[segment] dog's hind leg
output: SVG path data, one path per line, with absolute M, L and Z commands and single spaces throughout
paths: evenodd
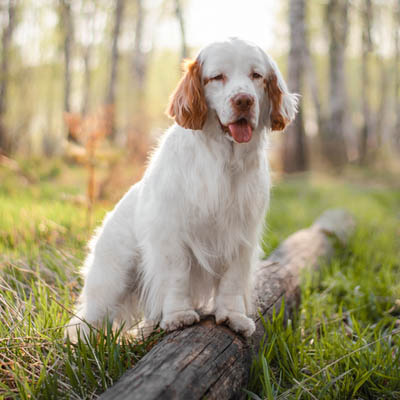
M 83 271 L 85 276 L 85 282 L 75 315 L 69 323 L 66 332 L 71 340 L 76 340 L 78 332 L 83 337 L 89 332 L 89 325 L 99 328 L 104 323 L 106 316 L 111 322 L 118 316 L 122 304 L 131 289 L 131 282 L 136 279 L 136 272 L 138 257 L 134 250 L 127 248 L 124 243 L 120 243 L 121 249 L 114 242 L 114 246 L 105 242 L 101 234 L 92 248 L 92 253 L 87 257 Z

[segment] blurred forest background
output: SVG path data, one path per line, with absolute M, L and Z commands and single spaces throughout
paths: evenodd
M 1 53 L 0 58 L 0 162 L 10 168 L 19 169 L 17 160 L 28 158 L 60 157 L 71 162 L 102 165 L 104 173 L 95 189 L 96 195 L 106 195 L 110 183 L 117 185 L 116 180 L 124 180 L 122 171 L 127 171 L 128 180 L 139 180 L 148 150 L 162 131 L 171 123 L 164 114 L 169 95 L 179 79 L 181 59 L 195 55 L 199 48 L 213 40 L 235 34 L 235 21 L 238 35 L 253 40 L 276 59 L 286 78 L 290 89 L 302 95 L 300 112 L 295 122 L 284 135 L 273 135 L 272 158 L 275 170 L 291 173 L 311 169 L 342 171 L 349 163 L 392 169 L 397 167 L 400 149 L 400 0 L 327 0 L 249 1 L 245 7 L 230 1 L 158 0 L 0 0 Z
M 358 227 L 354 239 L 332 263 L 302 285 L 302 303 L 293 324 L 273 321 L 273 331 L 267 329 L 265 353 L 256 356 L 249 389 L 263 398 L 272 398 L 296 390 L 290 398 L 321 399 L 399 398 L 400 242 L 400 0 L 90 0 L 0 0 L 0 399 L 92 399 L 104 391 L 147 352 L 158 338 L 157 333 L 147 342 L 123 341 L 109 332 L 88 346 L 66 343 L 62 336 L 83 283 L 78 271 L 85 256 L 88 237 L 114 203 L 144 172 L 148 152 L 171 122 L 164 113 L 170 95 L 180 76 L 182 58 L 195 56 L 200 47 L 229 36 L 238 36 L 255 42 L 276 60 L 291 90 L 301 94 L 300 112 L 285 133 L 271 133 L 270 155 L 275 184 L 262 243 L 266 256 L 290 234 L 311 224 L 326 208 L 343 207 L 355 214 Z

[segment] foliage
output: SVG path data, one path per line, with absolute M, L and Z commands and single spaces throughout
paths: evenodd
M 63 120 L 66 68 L 63 52 L 66 20 L 62 17 L 60 0 L 5 0 L 0 10 L 0 35 L 6 29 L 8 18 L 7 4 L 16 4 L 16 15 L 14 35 L 10 38 L 8 53 L 9 71 L 0 76 L 8 88 L 4 101 L 7 107 L 2 118 L 5 134 L 14 154 L 55 155 L 63 152 L 66 127 Z M 115 83 L 115 141 L 119 146 L 134 147 L 131 138 L 133 131 L 141 138 L 152 135 L 168 125 L 164 112 L 168 98 L 180 75 L 180 54 L 178 50 L 182 37 L 177 37 L 178 28 L 175 1 L 164 0 L 160 2 L 125 2 L 119 44 L 118 76 Z M 350 160 L 357 159 L 358 136 L 363 125 L 362 105 L 363 101 L 362 88 L 368 86 L 368 100 L 372 123 L 369 141 L 371 162 L 376 158 L 375 150 L 390 150 L 398 130 L 394 129 L 398 113 L 399 96 L 396 74 L 398 64 L 397 47 L 399 6 L 397 0 L 372 0 L 371 28 L 372 46 L 368 59 L 369 81 L 367 86 L 359 73 L 365 64 L 360 53 L 363 8 L 364 0 L 355 0 L 348 3 L 351 23 L 345 57 L 345 71 L 347 86 L 347 99 L 341 99 L 339 103 L 347 105 L 349 126 L 345 130 L 347 152 Z M 93 111 L 103 106 L 111 71 L 112 57 L 110 53 L 113 36 L 114 12 L 117 1 L 95 0 L 78 0 L 71 2 L 71 18 L 73 34 L 71 38 L 70 70 L 71 112 Z M 307 78 L 301 91 L 303 101 L 306 138 L 309 149 L 316 147 L 312 137 L 325 132 L 318 125 L 319 114 L 326 116 L 330 108 L 329 91 L 329 39 L 326 9 L 329 1 L 306 2 L 305 20 L 310 58 L 307 62 Z M 290 27 L 288 23 L 289 0 L 275 5 L 267 6 L 277 23 L 269 25 L 269 40 L 258 34 L 253 38 L 261 47 L 276 58 L 282 71 L 287 70 L 287 50 L 290 46 L 288 34 Z M 219 37 L 231 35 L 234 21 L 241 13 L 240 4 L 227 8 L 227 18 L 217 24 Z M 191 56 L 196 54 L 200 43 L 196 42 L 196 24 L 186 23 L 187 40 L 186 46 Z M 181 4 L 183 16 L 190 17 L 196 2 L 186 1 Z M 266 9 L 264 7 L 253 7 L 254 14 Z M 145 10 L 141 17 L 137 8 L 140 3 Z M 217 17 L 207 13 L 212 25 Z M 136 29 L 141 26 L 143 33 L 137 36 Z M 138 82 L 137 71 L 141 71 L 141 77 Z M 312 158 L 311 165 L 319 167 Z

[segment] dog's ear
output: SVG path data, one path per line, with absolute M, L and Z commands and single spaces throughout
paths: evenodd
M 287 86 L 276 65 L 273 60 L 269 60 L 271 68 L 265 80 L 265 89 L 269 98 L 269 126 L 272 131 L 281 131 L 294 120 L 297 109 L 299 95 L 293 93 L 289 93 Z
M 186 60 L 184 63 L 184 74 L 170 98 L 170 102 L 167 111 L 167 115 L 175 119 L 176 123 L 184 128 L 196 130 L 201 130 L 207 118 L 207 107 L 201 75 L 201 66 L 198 60 Z

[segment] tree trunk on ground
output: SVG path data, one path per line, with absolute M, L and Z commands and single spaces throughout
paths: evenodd
M 305 0 L 291 0 L 289 12 L 290 40 L 290 48 L 288 64 L 288 84 L 290 91 L 298 93 L 303 93 L 303 86 L 306 50 L 307 46 L 306 42 L 305 25 Z M 306 140 L 303 121 L 303 101 L 300 97 L 299 106 L 299 111 L 294 121 L 289 127 L 283 139 L 282 155 L 284 172 L 290 173 L 307 170 L 307 157 Z
M 112 37 L 111 60 L 110 73 L 107 92 L 105 102 L 110 111 L 110 132 L 111 138 L 115 139 L 116 132 L 115 131 L 115 114 L 116 110 L 115 97 L 116 88 L 118 71 L 119 57 L 118 44 L 122 24 L 125 0 L 116 0 L 114 19 L 114 24 Z
M 329 51 L 330 86 L 329 93 L 329 117 L 326 128 L 322 133 L 322 143 L 325 156 L 331 165 L 336 168 L 341 168 L 347 161 L 346 147 L 344 138 L 346 134 L 346 113 L 347 101 L 345 77 L 345 51 L 348 28 L 348 14 L 349 0 L 329 0 L 326 9 L 326 15 L 329 33 L 329 38 L 330 42 Z
M 175 13 L 179 24 L 181 35 L 181 59 L 184 59 L 188 57 L 187 45 L 186 40 L 186 35 L 185 26 L 182 7 L 181 2 L 180 0 L 175 0 Z
M 5 124 L 5 116 L 7 108 L 7 95 L 9 80 L 9 55 L 13 32 L 15 27 L 15 17 L 17 0 L 8 0 L 7 14 L 8 24 L 3 28 L 2 37 L 2 55 L 0 69 L 0 153 L 8 154 L 10 150 L 11 139 L 7 137 L 7 132 Z
M 72 52 L 74 37 L 73 14 L 72 16 L 71 1 L 69 0 L 60 0 L 61 4 L 60 22 L 63 30 L 64 40 L 63 48 L 64 52 L 64 111 L 68 113 L 71 112 L 71 97 L 72 75 L 71 67 L 72 63 Z M 72 132 L 68 129 L 67 139 L 73 141 L 77 141 L 76 137 L 74 136 Z
M 372 49 L 371 28 L 373 12 L 372 11 L 372 5 L 371 0 L 364 0 L 362 10 L 362 47 L 361 70 L 361 89 L 362 105 L 363 123 L 360 134 L 359 157 L 360 164 L 366 164 L 369 150 L 369 143 L 371 139 L 372 129 L 370 102 L 370 80 L 369 55 Z
M 345 244 L 354 228 L 354 220 L 350 215 L 342 210 L 330 210 L 325 213 L 309 228 L 297 232 L 284 241 L 271 255 L 267 260 L 260 261 L 255 275 L 257 306 L 259 313 L 256 318 L 256 332 L 248 342 L 225 326 L 215 326 L 214 318 L 208 317 L 192 327 L 170 333 L 147 354 L 112 387 L 99 398 L 105 400 L 120 400 L 139 399 L 144 400 L 167 399 L 236 399 L 247 397 L 242 389 L 247 385 L 253 355 L 257 350 L 264 335 L 263 323 L 260 315 L 270 319 L 273 308 L 279 309 L 284 297 L 287 314 L 299 302 L 299 284 L 301 272 L 305 268 L 317 268 L 322 258 L 330 257 L 334 252 L 335 242 Z

